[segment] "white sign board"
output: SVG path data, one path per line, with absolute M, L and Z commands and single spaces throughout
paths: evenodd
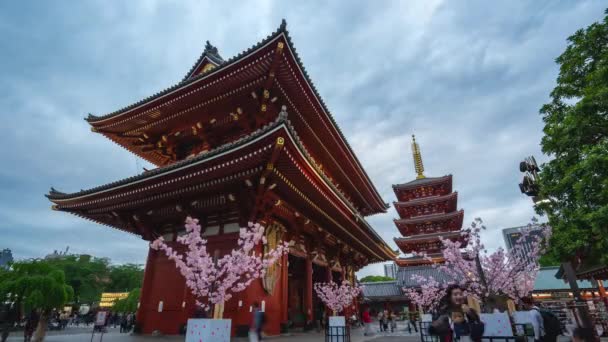
M 188 321 L 186 335 L 186 342 L 230 342 L 231 328 L 231 319 L 189 319 Z
M 98 311 L 96 315 L 95 324 L 97 326 L 105 326 L 106 321 L 107 313 L 106 311 Z
M 484 336 L 488 337 L 493 336 L 509 337 L 513 336 L 510 319 L 508 313 L 504 313 L 480 314 L 481 321 L 485 323 Z
M 343 342 L 347 340 L 345 334 L 347 333 L 345 316 L 329 316 L 329 337 L 330 335 L 329 342 Z
M 422 314 L 421 317 L 421 321 L 424 322 L 432 322 L 432 315 L 430 314 Z
M 329 326 L 332 327 L 342 327 L 346 326 L 346 323 L 345 316 L 330 316 L 329 319 Z

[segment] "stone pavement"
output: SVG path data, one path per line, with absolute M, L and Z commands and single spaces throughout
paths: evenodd
M 363 328 L 353 328 L 351 334 L 351 342 L 395 342 L 399 341 L 414 342 L 420 341 L 418 334 L 409 334 L 406 329 L 406 325 L 399 324 L 395 332 L 382 333 L 378 332 L 377 325 L 374 325 L 375 336 L 363 336 Z M 45 339 L 46 342 L 87 342 L 91 341 L 91 333 L 92 327 L 84 328 L 69 327 L 65 330 L 61 331 L 50 331 Z M 173 341 L 184 341 L 184 336 L 132 336 L 128 334 L 120 334 L 118 329 L 110 328 L 108 332 L 103 337 L 103 342 L 150 342 Z M 312 333 L 296 333 L 286 336 L 268 337 L 264 339 L 271 342 L 315 342 L 324 341 L 324 337 L 322 333 L 310 332 Z M 12 334 L 7 341 L 23 341 L 23 337 L 22 332 Z M 233 342 L 248 342 L 248 338 L 233 338 Z M 93 342 L 99 342 L 101 337 L 97 332 L 93 340 Z

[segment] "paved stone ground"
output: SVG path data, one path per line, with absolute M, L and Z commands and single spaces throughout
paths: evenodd
M 351 332 L 351 342 L 365 342 L 369 341 L 378 342 L 388 342 L 397 341 L 416 342 L 420 340 L 417 334 L 409 334 L 407 330 L 407 325 L 398 324 L 396 331 L 393 333 L 379 333 L 377 324 L 373 325 L 374 336 L 363 336 L 363 328 L 354 328 Z M 48 342 L 86 342 L 91 341 L 91 333 L 92 327 L 69 327 L 65 330 L 61 331 L 49 331 L 45 340 Z M 109 330 L 103 337 L 103 342 L 150 342 L 173 341 L 184 341 L 184 336 L 161 336 L 157 337 L 149 336 L 134 336 L 119 333 L 119 329 L 110 328 Z M 313 342 L 324 341 L 324 334 L 313 332 L 311 333 L 296 333 L 286 336 L 267 337 L 265 340 L 273 342 Z M 23 341 L 23 332 L 12 333 L 7 341 Z M 233 342 L 247 342 L 248 338 L 234 338 Z M 101 336 L 97 333 L 92 341 L 96 342 L 100 341 Z
M 396 331 L 393 333 L 378 332 L 377 325 L 373 325 L 375 336 L 363 336 L 363 328 L 354 328 L 351 333 L 351 342 L 420 342 L 420 337 L 417 333 L 410 334 L 407 330 L 407 324 L 399 324 Z M 120 334 L 118 329 L 111 328 L 103 337 L 103 342 L 157 342 L 184 341 L 184 336 L 161 336 L 157 337 L 149 336 L 132 336 L 128 334 Z M 91 341 L 91 328 L 82 328 L 70 327 L 63 331 L 53 331 L 48 333 L 45 341 L 50 342 L 87 342 Z M 266 337 L 265 340 L 271 342 L 317 342 L 324 341 L 324 336 L 320 333 L 312 332 L 314 333 L 297 333 L 287 336 Z M 23 341 L 23 337 L 22 332 L 12 334 L 7 341 Z M 234 338 L 232 342 L 247 342 L 248 338 Z M 571 339 L 565 336 L 561 336 L 558 341 L 561 342 L 569 342 Z M 99 342 L 101 337 L 97 333 L 93 341 Z M 608 342 L 608 339 L 602 338 L 602 342 Z

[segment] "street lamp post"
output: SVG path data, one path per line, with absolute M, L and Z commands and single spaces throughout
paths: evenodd
M 534 157 L 531 156 L 524 159 L 520 164 L 520 171 L 524 173 L 522 183 L 519 184 L 520 191 L 524 194 L 531 197 L 534 203 L 534 204 L 545 203 L 549 199 L 543 199 L 539 197 L 538 173 L 540 169 Z M 577 305 L 574 307 L 579 313 L 584 327 L 591 328 L 594 326 L 586 306 L 581 305 L 579 304 L 584 302 L 578 287 L 577 279 L 571 262 L 563 262 L 561 265 L 566 280 L 569 284 Z

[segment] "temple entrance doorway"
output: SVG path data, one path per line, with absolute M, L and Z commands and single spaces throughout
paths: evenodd
M 313 319 L 315 322 L 315 324 L 318 324 L 319 319 L 323 317 L 323 314 L 325 310 L 325 305 L 322 303 L 314 289 L 314 284 L 321 282 L 327 282 L 327 268 L 313 263 L 313 302 L 312 300 L 313 306 Z
M 290 254 L 288 257 L 288 320 L 290 323 L 291 327 L 300 328 L 304 327 L 306 322 L 305 301 L 306 277 L 306 268 L 305 259 Z

